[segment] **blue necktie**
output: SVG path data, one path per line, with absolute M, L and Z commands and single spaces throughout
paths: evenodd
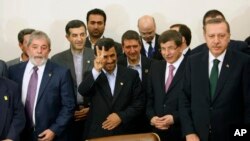
M 152 46 L 152 42 L 147 42 L 149 45 L 148 54 L 148 58 L 152 58 L 153 57 L 153 53 L 154 51 Z

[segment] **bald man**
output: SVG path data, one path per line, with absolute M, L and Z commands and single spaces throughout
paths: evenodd
M 159 50 L 160 48 L 158 42 L 159 35 L 157 34 L 156 33 L 156 26 L 155 21 L 153 17 L 148 15 L 144 15 L 138 19 L 138 28 L 142 42 L 142 45 L 141 54 L 151 59 L 162 60 L 163 58 Z

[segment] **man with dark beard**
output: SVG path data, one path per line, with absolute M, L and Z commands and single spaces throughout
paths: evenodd
M 103 33 L 104 33 L 105 28 L 106 24 L 106 15 L 104 11 L 100 9 L 95 8 L 95 9 L 90 10 L 87 14 L 87 19 L 86 17 L 87 23 L 87 28 L 89 35 L 86 39 L 86 41 L 85 46 L 90 48 L 94 49 L 94 46 L 99 39 L 104 37 Z M 118 56 L 120 56 L 122 53 L 122 48 L 120 43 L 115 42 L 115 49 Z

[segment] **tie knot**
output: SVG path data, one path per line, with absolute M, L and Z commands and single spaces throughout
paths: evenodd
M 214 59 L 213 61 L 214 65 L 218 66 L 216 65 L 218 65 L 220 61 L 218 59 Z
M 152 42 L 150 41 L 146 42 L 151 46 Z
M 169 70 L 172 71 L 176 68 L 172 65 L 169 65 Z
M 35 66 L 33 67 L 33 71 L 37 72 L 38 68 L 39 67 Z

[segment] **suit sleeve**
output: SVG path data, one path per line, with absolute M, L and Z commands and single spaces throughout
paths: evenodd
M 9 131 L 7 137 L 8 139 L 17 140 L 18 140 L 19 136 L 20 136 L 21 132 L 25 126 L 25 117 L 23 105 L 21 101 L 21 94 L 19 90 L 17 85 L 13 83 L 10 87 L 9 89 L 12 89 L 11 94 L 13 101 L 13 115 L 12 120 Z
M 92 71 L 88 71 L 86 72 L 85 72 L 83 81 L 81 82 L 78 88 L 78 92 L 83 96 L 89 96 L 89 94 L 94 94 L 90 91 L 92 91 L 92 88 L 94 88 L 93 86 L 95 82 L 94 75 L 93 77 Z
M 250 58 L 248 58 L 248 60 L 245 66 L 244 66 L 242 78 L 243 82 L 242 81 L 243 87 L 244 101 L 245 111 L 244 109 L 245 113 L 245 124 L 249 124 L 250 126 L 250 78 L 249 80 L 250 76 Z
M 66 73 L 62 73 L 62 77 L 60 85 L 61 104 L 61 109 L 54 124 L 51 125 L 50 129 L 55 132 L 56 135 L 59 135 L 67 128 L 68 124 L 73 117 L 75 106 L 75 97 L 74 92 L 73 83 L 69 70 L 68 70 L 64 72 Z
M 187 60 L 187 61 L 184 78 L 182 91 L 179 96 L 179 117 L 181 122 L 183 134 L 185 136 L 192 133 L 195 133 L 192 117 L 191 112 L 191 76 L 192 78 L 191 74 L 190 59 Z

